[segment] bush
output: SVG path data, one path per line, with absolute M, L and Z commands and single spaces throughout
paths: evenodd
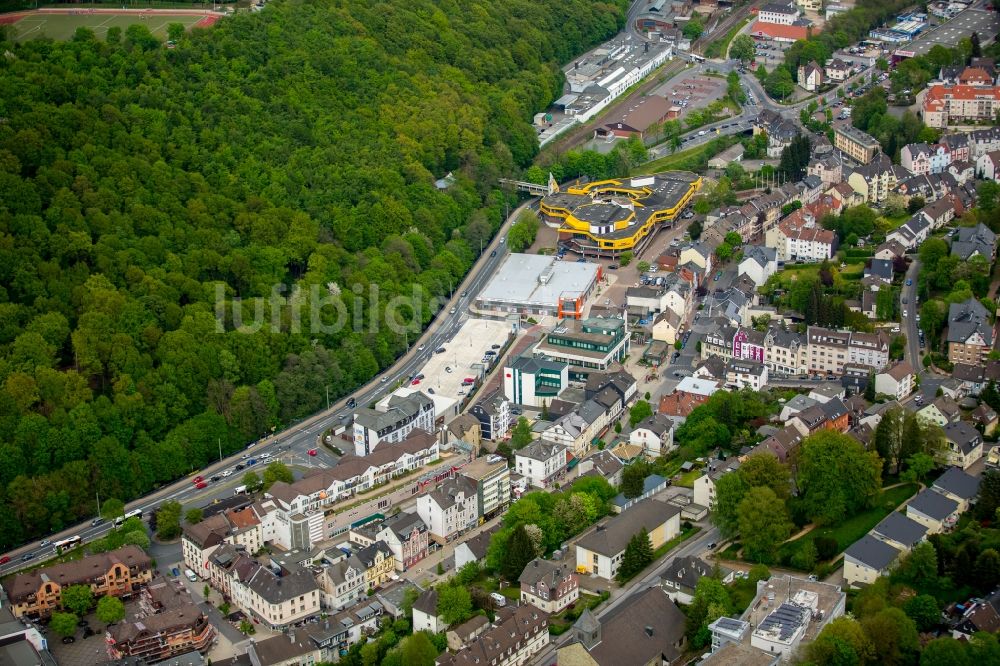
M 813 542 L 816 548 L 817 556 L 820 561 L 825 561 L 830 559 L 838 553 L 839 548 L 837 540 L 831 537 L 821 537 L 814 538 Z

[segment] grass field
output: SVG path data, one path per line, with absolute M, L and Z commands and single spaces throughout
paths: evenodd
M 119 27 L 124 32 L 127 27 L 133 24 L 141 24 L 147 26 L 153 35 L 161 39 L 166 39 L 168 25 L 172 23 L 181 23 L 188 29 L 207 18 L 203 15 L 186 15 L 131 12 L 118 14 L 114 13 L 61 13 L 40 12 L 27 14 L 13 24 L 17 41 L 23 41 L 43 37 L 61 41 L 69 40 L 78 28 L 83 27 L 90 28 L 99 40 L 104 38 L 111 27 Z
M 727 135 L 722 135 L 702 145 L 689 149 L 676 152 L 642 165 L 635 169 L 634 175 L 650 174 L 668 170 L 685 170 L 694 171 L 704 168 L 710 159 L 730 146 L 738 142 L 738 137 Z

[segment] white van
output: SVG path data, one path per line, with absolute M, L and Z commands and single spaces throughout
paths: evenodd
M 506 597 L 496 592 L 490 594 L 491 599 L 493 600 L 496 607 L 505 607 L 507 602 Z
M 198 578 L 196 574 L 190 569 L 185 569 L 184 572 L 186 577 L 192 582 L 197 582 Z

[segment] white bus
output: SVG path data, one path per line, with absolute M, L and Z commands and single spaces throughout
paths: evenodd
M 120 516 L 115 519 L 114 524 L 117 527 L 121 526 L 126 520 L 130 518 L 135 517 L 142 518 L 142 511 L 138 509 L 131 511 L 124 514 L 124 516 Z
M 54 542 L 53 546 L 56 552 L 60 553 L 68 549 L 76 546 L 83 542 L 79 535 L 73 536 L 66 539 Z

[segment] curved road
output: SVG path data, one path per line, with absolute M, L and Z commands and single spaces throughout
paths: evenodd
M 506 254 L 505 238 L 511 222 L 534 203 L 532 198 L 514 209 L 461 283 L 456 285 L 455 296 L 442 306 L 437 316 L 410 349 L 388 369 L 351 395 L 359 405 L 367 405 L 394 389 L 398 381 L 416 374 L 435 349 L 448 343 L 467 318 L 468 301 L 484 284 L 495 271 Z M 283 451 L 299 450 L 303 453 L 316 446 L 317 436 L 340 421 L 340 413 L 347 410 L 347 398 L 334 402 L 330 407 L 233 455 L 128 504 L 125 511 L 141 509 L 145 519 L 150 511 L 166 501 L 175 500 L 182 503 L 201 502 L 209 495 L 218 494 L 211 482 L 206 489 L 195 489 L 192 479 L 196 476 L 210 477 L 231 469 L 250 453 L 258 459 L 264 454 L 276 456 Z M 54 555 L 52 547 L 36 541 L 6 553 L 12 560 L 0 567 L 0 577 Z M 85 543 L 107 534 L 111 526 L 107 523 L 96 525 L 82 523 L 47 538 L 56 541 L 79 535 Z M 29 553 L 35 557 L 25 563 L 20 558 Z M 458 309 L 454 314 L 449 313 L 452 308 Z

